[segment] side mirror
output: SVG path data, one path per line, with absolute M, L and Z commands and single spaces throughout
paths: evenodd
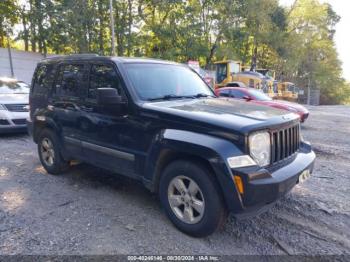
M 112 88 L 98 88 L 97 91 L 97 103 L 100 105 L 119 105 L 123 103 L 122 98 L 118 93 L 116 89 Z
M 242 97 L 244 98 L 243 99 L 247 101 L 253 100 L 250 98 L 252 97 L 250 97 L 246 95 Z

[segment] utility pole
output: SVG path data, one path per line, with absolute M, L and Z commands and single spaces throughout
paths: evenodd
M 114 0 L 110 0 L 109 2 L 110 14 L 110 18 L 111 34 L 111 55 L 114 56 L 115 54 L 115 39 L 114 24 L 113 7 L 113 3 L 112 1 Z
M 307 88 L 308 92 L 307 97 L 307 105 L 310 105 L 311 101 L 311 96 L 310 91 L 311 93 L 310 88 L 311 90 L 310 86 L 311 82 L 310 79 L 310 75 L 308 78 L 308 84 Z
M 12 56 L 10 42 L 9 32 L 7 35 L 7 44 L 8 52 L 10 67 L 11 73 L 11 77 L 14 77 L 14 72 L 13 65 Z

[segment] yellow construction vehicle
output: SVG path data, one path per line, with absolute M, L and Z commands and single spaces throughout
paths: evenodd
M 298 97 L 299 89 L 294 83 L 290 82 L 278 82 L 277 86 L 278 88 L 278 95 L 277 97 L 282 99 L 284 100 L 293 101 L 293 102 L 297 101 Z
M 272 96 L 274 96 L 273 89 L 273 79 L 271 79 L 258 72 L 247 70 L 249 68 L 242 66 L 242 62 L 230 60 L 225 60 L 223 61 L 219 61 L 214 63 L 216 67 L 216 84 L 215 88 L 220 88 L 231 82 L 240 82 L 244 83 L 248 87 L 250 87 L 262 90 Z

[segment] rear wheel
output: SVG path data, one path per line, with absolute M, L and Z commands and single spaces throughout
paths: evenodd
M 161 177 L 159 192 L 162 205 L 165 210 L 167 215 L 174 225 L 183 232 L 196 237 L 203 237 L 211 234 L 224 224 L 227 216 L 226 209 L 217 184 L 214 178 L 206 168 L 200 164 L 187 161 L 175 161 L 168 166 L 164 171 Z
M 40 160 L 43 166 L 48 173 L 53 174 L 59 174 L 65 171 L 69 166 L 69 162 L 64 160 L 61 155 L 59 148 L 59 141 L 57 135 L 52 131 L 48 129 L 44 129 L 40 135 L 38 142 L 38 152 Z

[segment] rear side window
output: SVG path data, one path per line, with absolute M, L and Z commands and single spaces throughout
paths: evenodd
M 102 64 L 97 65 L 97 64 L 91 66 L 90 77 L 90 83 L 88 91 L 88 98 L 91 99 L 96 99 L 97 89 L 100 88 L 113 88 L 117 89 L 118 93 L 122 96 L 122 89 L 120 80 L 116 72 L 113 67 L 114 66 Z
M 71 97 L 79 97 L 80 95 L 80 89 L 81 91 L 80 85 L 82 81 L 84 73 L 84 65 L 80 64 L 69 64 L 65 65 L 60 65 L 58 73 L 56 83 L 56 94 L 60 96 Z
M 53 69 L 53 65 L 40 65 L 37 69 L 34 76 L 33 86 L 33 90 L 32 92 L 36 94 L 47 94 L 49 89 L 51 89 L 53 83 L 54 75 Z

